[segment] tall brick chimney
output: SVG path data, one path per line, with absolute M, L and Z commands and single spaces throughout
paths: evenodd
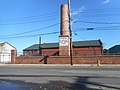
M 67 4 L 63 4 L 62 6 L 61 4 L 61 24 L 60 35 L 63 36 L 68 36 L 68 5 Z
M 69 20 L 68 15 L 68 5 L 67 4 L 63 4 L 62 6 L 61 4 L 61 23 L 60 27 L 61 25 L 60 30 L 59 43 L 59 55 L 62 56 L 69 56 L 70 54 L 70 40 L 68 30 L 68 18 Z

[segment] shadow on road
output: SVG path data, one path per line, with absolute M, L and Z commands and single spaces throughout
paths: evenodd
M 105 88 L 104 90 L 110 90 L 108 89 L 115 90 L 120 90 L 120 88 L 112 86 L 105 85 L 99 82 L 92 82 L 88 80 L 91 78 L 100 78 L 98 77 L 82 76 L 77 77 L 67 76 L 54 76 L 56 75 L 52 76 L 53 77 L 57 77 L 55 78 L 59 77 L 62 78 L 67 77 L 72 78 L 74 79 L 75 77 L 75 82 L 73 83 L 68 82 L 64 81 L 55 81 L 53 80 L 46 83 L 41 83 L 41 81 L 38 85 L 38 83 L 34 84 L 36 83 L 32 84 L 34 83 L 28 83 L 21 81 L 4 80 L 1 79 L 0 82 L 0 90 L 103 90 L 103 88 Z M 30 78 L 35 77 L 39 78 L 46 77 L 51 77 L 49 74 L 49 76 L 33 75 L 35 76 L 28 75 L 24 76 L 26 75 L 20 76 L 22 75 L 0 75 L 0 77 L 17 77 L 15 78 L 20 77 L 32 77 Z
M 79 89 L 86 90 L 104 90 L 102 89 L 107 90 L 120 90 L 120 88 L 118 87 L 111 86 L 103 84 L 99 82 L 92 82 L 88 80 L 91 78 L 101 78 L 99 77 L 95 77 L 85 76 L 82 76 L 78 77 L 74 86 L 75 87 L 77 87 L 79 85 L 80 86 L 81 86 L 83 87 Z M 88 89 L 88 86 L 91 86 L 92 88 L 89 87 Z M 79 87 L 76 89 L 77 90 L 78 90 Z M 109 83 L 109 82 L 108 81 L 108 83 Z M 76 85 L 77 85 L 77 86 L 76 86 Z
M 26 83 L 21 81 L 17 81 L 5 80 L 1 80 L 0 83 L 0 90 L 98 90 L 96 89 L 92 89 L 85 87 L 87 86 L 71 83 L 70 83 L 63 81 L 50 81 L 47 83 L 34 84 L 32 83 Z

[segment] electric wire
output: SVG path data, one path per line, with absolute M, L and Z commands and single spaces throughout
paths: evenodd
M 103 22 L 91 21 L 74 21 L 75 23 L 79 22 L 80 23 L 84 23 L 97 24 L 120 24 L 120 22 Z
M 73 16 L 78 16 L 78 12 L 79 14 L 79 16 L 82 17 L 88 17 L 86 18 L 93 17 L 103 17 L 104 14 L 104 17 L 113 16 L 111 17 L 116 16 L 120 16 L 120 8 L 109 8 L 107 9 L 86 9 L 81 11 L 80 9 L 74 10 L 71 12 L 74 13 L 75 11 L 76 15 L 73 14 Z
M 1 36 L 0 37 L 6 38 L 4 37 L 13 36 L 24 34 L 26 34 L 38 31 L 49 28 L 59 25 L 60 25 L 60 23 L 57 23 L 47 26 L 37 29 L 24 32 L 14 34 L 10 34 Z
M 48 21 L 52 20 L 50 21 L 54 20 L 58 20 L 54 18 L 57 18 L 55 17 L 51 18 L 45 18 L 35 19 L 31 20 L 33 19 L 25 21 L 10 22 L 4 23 L 5 22 L 0 22 L 0 25 L 10 25 L 23 24 L 33 23 L 38 22 L 42 22 L 46 21 L 44 22 Z M 58 18 L 58 15 L 57 16 Z
M 97 13 L 106 12 L 104 13 L 109 12 L 119 12 L 120 10 L 120 8 L 108 8 L 106 9 L 92 9 L 84 10 L 80 13 Z
M 22 32 L 21 33 L 16 33 L 16 34 L 3 35 L 3 36 L 0 36 L 0 37 L 2 37 L 2 38 L 8 38 L 9 36 L 14 36 L 15 37 L 16 36 L 17 37 L 17 35 L 28 34 L 28 33 L 32 33 L 33 32 L 39 31 L 44 29 L 50 28 L 61 24 L 60 23 L 56 23 L 57 24 L 50 25 L 39 29 L 31 30 L 30 31 Z M 120 26 L 107 26 L 107 27 L 89 27 L 95 29 L 95 30 L 117 30 L 117 29 L 120 30 Z M 79 28 L 79 29 L 75 29 L 74 32 L 79 31 L 79 30 L 87 30 L 87 28 Z M 76 21 L 72 23 L 76 23 Z M 25 35 L 24 36 L 25 36 Z M 27 36 L 27 35 L 26 35 Z M 34 35 L 33 36 L 34 36 Z M 19 36 L 18 37 L 19 37 Z
M 7 21 L 20 20 L 32 19 L 37 18 L 43 18 L 52 17 L 60 14 L 57 12 L 53 12 L 55 13 L 50 13 L 38 15 L 28 16 L 22 17 L 10 18 L 0 19 L 0 21 Z
M 51 35 L 61 33 L 59 32 L 50 32 L 48 33 L 36 34 L 27 35 L 15 36 L 2 37 L 0 39 L 13 38 L 27 38 L 31 37 L 40 36 Z M 96 27 L 93 29 L 100 29 L 103 30 L 101 29 L 109 30 L 110 27 Z M 87 31 L 87 28 L 82 28 L 75 30 L 71 33 L 74 33 L 82 29 L 86 29 Z M 110 26 L 112 27 L 119 27 L 119 31 L 120 30 L 120 26 Z M 115 28 L 113 28 L 113 29 L 114 29 Z
M 52 13 L 38 15 L 30 16 L 23 17 L 13 18 L 0 19 L 0 25 L 11 25 L 22 24 L 31 23 L 43 21 L 47 21 L 49 18 L 54 17 L 60 15 L 60 13 L 56 12 Z M 98 11 L 98 13 L 103 12 L 104 10 L 105 14 L 107 10 L 111 12 L 115 11 L 119 11 L 120 9 L 120 8 L 111 8 L 107 9 L 89 9 L 82 12 L 80 13 L 91 13 L 96 14 L 94 13 Z M 104 16 L 115 16 L 113 15 L 117 16 L 115 15 L 120 15 L 120 14 L 115 14 L 111 15 L 113 14 L 109 14 Z M 93 16 L 92 17 L 97 17 L 95 16 L 91 15 Z M 102 16 L 104 15 L 100 15 L 100 17 Z M 90 15 L 88 16 L 91 17 Z M 81 17 L 83 17 L 82 15 Z M 84 17 L 86 17 L 85 15 Z M 92 11 L 89 11 L 90 10 Z
M 60 25 L 60 23 L 57 23 L 47 26 L 41 28 L 28 31 L 24 32 L 17 33 L 13 34 L 4 35 L 0 36 L 1 37 L 14 36 L 18 35 L 31 33 L 42 30 L 50 28 L 56 26 Z M 67 22 L 69 21 L 65 21 L 63 23 Z
M 11 25 L 24 24 L 33 23 L 37 22 L 41 22 L 51 20 L 57 20 L 55 19 L 47 19 L 45 20 L 38 20 L 26 21 L 22 22 L 10 23 L 0 23 L 0 25 Z
M 75 32 L 82 30 L 83 31 L 88 31 L 93 30 L 91 31 L 98 30 L 112 30 L 112 31 L 116 30 L 120 30 L 120 26 L 107 26 L 105 27 L 93 27 L 85 28 L 81 28 L 73 30 Z
M 44 17 L 46 18 L 40 17 L 30 18 L 26 19 L 28 18 L 24 19 L 16 20 L 0 20 L 0 23 L 9 22 L 9 23 L 14 22 L 22 22 L 26 21 L 39 20 L 46 20 L 50 18 L 58 17 L 59 14 L 55 14 L 57 15 L 53 15 L 49 17 Z
M 81 9 L 72 9 L 72 13 L 77 12 L 84 13 L 88 13 L 86 14 L 91 13 L 97 13 L 106 12 L 104 13 L 111 12 L 119 12 L 120 10 L 120 8 L 109 8 L 105 9 L 85 9 L 81 11 Z
M 39 36 L 43 36 L 47 35 L 58 34 L 60 32 L 51 32 L 47 33 L 37 34 L 27 35 L 15 36 L 5 37 L 1 37 L 0 39 L 4 39 L 9 38 L 9 39 L 12 38 L 16 38 L 14 39 L 19 38 L 27 38 Z
M 60 15 L 60 13 L 59 12 L 55 12 L 53 13 L 42 14 L 40 15 L 28 16 L 15 18 L 12 18 L 0 19 L 0 23 L 2 21 L 9 21 L 7 22 L 12 21 L 12 22 L 15 21 L 16 22 L 18 20 L 25 20 L 23 21 L 28 20 L 26 21 L 31 20 L 39 19 L 41 16 L 41 18 L 45 18 L 52 17 Z M 85 10 L 82 12 L 80 13 L 95 13 L 96 11 L 100 12 L 101 11 L 105 11 L 106 14 L 106 10 L 110 10 L 108 11 L 112 12 L 116 10 L 119 11 L 120 9 L 120 8 L 110 8 L 108 9 L 91 9 Z
M 29 31 L 25 32 L 24 32 L 13 34 L 0 36 L 0 37 L 5 38 L 9 37 L 8 38 L 10 37 L 8 36 L 15 36 L 10 38 L 12 38 L 16 37 L 14 38 L 21 37 L 27 37 L 30 35 L 18 36 L 16 35 L 20 35 L 34 32 L 42 30 L 48 28 L 55 26 L 60 24 L 61 23 L 57 23 L 49 26 L 47 26 L 42 28 Z M 33 20 L 35 18 L 38 19 L 40 17 L 50 16 L 48 15 L 50 14 L 46 15 L 48 14 L 44 15 L 39 15 L 27 17 L 14 18 L 15 21 L 15 19 L 18 20 L 28 19 L 33 21 L 20 22 L 16 23 L 10 23 L 13 24 L 19 24 L 30 23 L 39 21 L 39 20 Z M 73 23 L 78 23 L 76 22 L 83 23 L 97 24 L 120 24 L 120 22 L 97 22 L 91 21 L 93 22 L 89 21 L 76 21 Z M 101 29 L 103 30 L 107 30 L 118 29 L 120 28 L 116 28 L 118 26 L 113 27 L 115 28 L 109 28 L 110 27 L 102 28 Z M 96 11 L 104 11 L 108 9 L 106 9 L 96 9 Z M 3 21 L 6 20 L 12 20 L 13 18 L 10 18 L 6 19 L 2 19 Z M 118 9 L 111 9 L 114 11 L 118 11 L 120 8 L 116 8 Z M 54 15 L 57 15 L 59 13 L 54 13 Z M 100 26 L 99 28 L 97 27 L 94 29 L 100 29 Z M 38 35 L 43 35 L 41 34 L 35 34 Z M 84 29 L 86 28 L 82 28 L 80 29 Z M 33 36 L 35 35 L 31 35 L 29 36 Z M 95 10 L 94 8 L 93 10 Z M 1 23 L 0 25 L 2 25 Z
M 1 19 L 0 20 L 0 25 L 10 25 L 23 24 L 33 23 L 38 22 L 42 22 L 46 21 L 44 22 L 48 21 L 52 20 L 50 21 L 56 20 L 56 19 L 60 14 L 56 12 L 57 13 L 53 13 L 44 15 L 45 14 L 41 15 L 31 16 L 27 17 L 15 18 Z
M 97 16 L 97 18 L 101 17 L 102 19 L 103 15 L 105 17 L 120 17 L 120 12 L 118 13 L 101 13 L 93 14 L 95 13 L 91 14 L 79 14 L 80 19 L 81 17 L 90 18 L 96 18 Z

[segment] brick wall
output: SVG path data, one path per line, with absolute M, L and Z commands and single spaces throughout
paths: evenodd
M 44 62 L 39 60 L 43 58 L 42 57 L 34 56 L 19 56 L 21 57 L 16 57 L 16 59 L 15 63 L 18 64 L 44 64 L 42 63 Z
M 51 57 L 47 56 L 45 57 L 39 56 L 19 56 L 21 57 L 16 57 L 15 59 L 15 63 L 18 64 L 70 64 L 70 60 L 69 57 L 65 56 L 67 57 L 63 56 L 65 57 L 57 56 L 49 56 Z M 99 60 L 101 64 L 120 64 L 120 55 L 114 56 L 116 55 L 103 55 L 99 56 L 79 56 L 73 57 L 73 64 L 97 64 L 98 60 Z
M 17 57 L 17 55 L 16 50 L 12 50 L 11 53 L 11 58 L 12 62 L 10 63 L 15 64 L 70 64 L 70 58 L 67 56 L 21 56 Z M 120 64 L 120 55 L 89 55 L 89 56 L 87 55 L 85 56 L 74 56 L 73 59 L 73 64 L 97 64 L 99 60 L 100 64 Z

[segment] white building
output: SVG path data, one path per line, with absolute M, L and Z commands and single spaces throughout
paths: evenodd
M 0 43 L 0 63 L 11 63 L 11 50 L 17 49 L 8 43 L 6 42 L 2 42 L 4 43 Z

